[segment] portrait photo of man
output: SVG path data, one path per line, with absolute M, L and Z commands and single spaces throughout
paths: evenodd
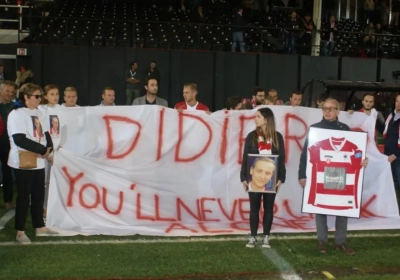
M 250 167 L 248 171 L 249 192 L 271 192 L 276 193 L 275 184 L 276 186 L 277 162 L 277 156 L 273 156 L 269 155 L 267 156 L 253 155 L 249 155 L 248 158 Z

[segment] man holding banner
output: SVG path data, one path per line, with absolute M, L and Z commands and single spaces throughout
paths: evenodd
M 322 106 L 323 114 L 323 119 L 319 122 L 312 125 L 310 127 L 333 130 L 350 131 L 350 126 L 338 121 L 338 116 L 340 112 L 340 105 L 338 101 L 331 98 L 327 98 Z M 356 253 L 345 244 L 347 233 L 348 217 L 336 216 L 335 229 L 335 233 L 336 249 L 337 249 L 348 255 L 353 255 Z M 327 251 L 328 236 L 327 215 L 317 214 L 315 215 L 317 234 L 319 245 L 317 250 L 321 253 L 326 253 Z M 302 187 L 306 186 L 307 180 L 306 172 L 308 163 L 308 145 L 309 135 L 307 135 L 303 148 L 300 159 L 299 172 L 298 176 L 299 182 Z M 361 167 L 366 167 L 369 160 L 365 159 L 361 163 Z

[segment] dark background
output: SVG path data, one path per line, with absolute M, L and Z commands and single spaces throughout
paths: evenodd
M 224 109 L 224 102 L 227 97 L 237 95 L 246 98 L 251 98 L 253 88 L 258 85 L 266 89 L 273 88 L 277 90 L 281 99 L 287 101 L 292 90 L 300 89 L 311 79 L 336 79 L 360 81 L 379 81 L 384 78 L 386 82 L 393 82 L 392 71 L 400 70 L 400 61 L 396 60 L 356 58 L 318 57 L 291 55 L 215 52 L 200 52 L 157 50 L 126 48 L 85 47 L 26 45 L 0 45 L 0 54 L 8 54 L 15 55 L 17 46 L 27 48 L 28 57 L 19 57 L 15 60 L 0 59 L 0 63 L 4 64 L 10 78 L 15 79 L 14 68 L 23 65 L 31 66 L 35 74 L 34 82 L 42 86 L 50 83 L 59 86 L 61 93 L 66 86 L 76 86 L 79 96 L 78 105 L 96 105 L 100 103 L 102 89 L 107 86 L 113 87 L 116 92 L 116 105 L 125 105 L 125 72 L 132 61 L 138 61 L 140 73 L 143 73 L 153 59 L 157 62 L 157 66 L 161 73 L 161 81 L 158 95 L 168 100 L 171 107 L 177 102 L 182 100 L 182 85 L 191 82 L 196 83 L 199 89 L 198 100 L 207 105 L 213 110 Z

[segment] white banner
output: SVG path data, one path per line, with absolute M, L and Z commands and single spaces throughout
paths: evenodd
M 200 111 L 179 113 L 175 110 L 154 106 L 128 106 L 124 107 L 100 107 L 70 108 L 65 111 L 68 125 L 68 142 L 56 154 L 51 180 L 47 223 L 49 227 L 60 230 L 61 234 L 155 235 L 170 236 L 233 234 L 247 234 L 249 230 L 249 208 L 248 195 L 244 192 L 239 175 L 245 136 L 255 128 L 254 121 L 255 111 L 219 111 L 209 115 Z M 277 127 L 285 139 L 287 177 L 276 198 L 273 232 L 306 232 L 316 230 L 313 214 L 301 214 L 302 189 L 298 182 L 299 159 L 308 126 L 322 119 L 322 111 L 318 109 L 284 106 L 272 106 L 276 119 Z M 360 113 L 349 114 L 341 111 L 339 119 L 355 130 L 368 131 L 369 136 L 367 150 L 369 164 L 365 171 L 361 211 L 361 219 L 350 219 L 349 228 L 356 230 L 400 228 L 400 220 L 390 167 L 386 157 L 378 151 L 373 140 L 375 119 Z M 335 225 L 330 219 L 330 227 Z

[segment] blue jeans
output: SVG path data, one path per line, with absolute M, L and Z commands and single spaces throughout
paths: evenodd
M 295 54 L 296 52 L 295 44 L 296 46 L 297 37 L 293 34 L 289 33 L 286 38 L 286 44 L 288 49 L 288 53 L 291 54 Z
M 332 56 L 333 51 L 334 47 L 334 42 L 324 41 L 323 44 L 322 55 L 325 56 L 330 56 L 328 57 Z
M 237 42 L 238 42 L 240 47 L 240 51 L 243 53 L 245 52 L 244 43 L 244 41 L 243 32 L 239 31 L 240 32 L 233 32 L 233 37 L 232 52 L 235 52 L 236 50 Z

